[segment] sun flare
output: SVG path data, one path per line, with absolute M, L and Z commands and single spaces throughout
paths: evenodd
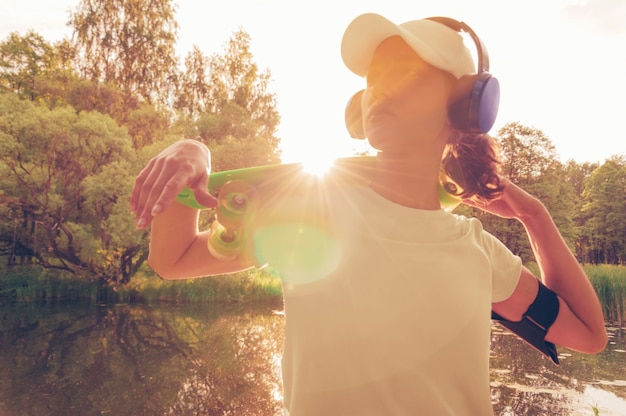
M 303 171 L 309 174 L 320 177 L 325 175 L 330 170 L 334 163 L 336 159 L 320 158 L 312 158 L 302 162 Z

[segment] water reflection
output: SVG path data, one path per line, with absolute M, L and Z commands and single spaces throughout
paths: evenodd
M 610 343 L 606 351 L 594 356 L 581 354 L 559 347 L 560 366 L 555 365 L 499 326 L 494 325 L 492 340 L 491 375 L 492 397 L 495 413 L 502 416 L 525 415 L 587 415 L 626 416 L 626 355 L 624 351 L 626 328 L 609 327 Z
M 264 415 L 272 415 L 280 408 L 276 395 L 281 389 L 277 352 L 282 349 L 282 317 L 272 314 L 271 308 L 185 308 L 171 305 L 155 308 L 139 305 L 90 306 L 80 305 L 37 306 L 19 303 L 12 308 L 4 308 L 0 336 L 0 415 Z
M 274 415 L 281 408 L 280 357 L 283 334 L 283 316 L 274 312 L 282 305 L 191 307 L 176 306 L 54 304 L 17 303 L 0 307 L 0 416 L 27 415 L 157 415 L 161 416 L 212 415 Z M 605 352 L 596 356 L 587 356 L 560 349 L 561 366 L 557 367 L 498 326 L 494 326 L 492 349 L 492 396 L 496 415 L 594 415 L 594 408 L 602 415 L 626 415 L 626 329 L 610 326 L 611 343 Z

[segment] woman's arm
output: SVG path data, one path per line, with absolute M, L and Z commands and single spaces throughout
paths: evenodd
M 507 180 L 503 180 L 504 186 L 502 197 L 478 208 L 505 218 L 515 218 L 524 225 L 541 272 L 541 278 L 545 285 L 557 294 L 560 306 L 558 317 L 547 333 L 546 340 L 576 350 L 589 353 L 597 353 L 604 349 L 607 342 L 607 338 L 601 304 L 587 276 L 562 237 L 546 207 L 540 201 Z M 519 320 L 536 297 L 539 285 L 531 272 L 523 268 L 519 283 L 512 296 L 506 300 L 493 305 L 494 311 L 509 320 Z
M 208 192 L 208 184 L 210 168 L 210 152 L 203 144 L 195 140 L 182 140 L 171 145 L 150 161 L 137 177 L 131 195 L 131 210 L 136 214 L 136 228 L 144 229 L 151 225 L 150 250 L 148 261 L 157 274 L 166 279 L 180 279 L 219 274 L 231 273 L 249 268 L 250 264 L 239 260 L 227 261 L 218 260 L 211 256 L 207 247 L 208 232 L 200 232 L 198 228 L 199 211 L 175 202 L 176 197 L 186 185 L 193 190 L 197 201 L 206 207 L 215 207 L 217 202 Z

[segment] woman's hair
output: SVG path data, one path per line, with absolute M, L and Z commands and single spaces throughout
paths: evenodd
M 486 134 L 474 133 L 467 133 L 459 131 L 455 131 L 448 141 L 448 145 L 442 161 L 442 170 L 454 183 L 444 180 L 444 188 L 450 193 L 461 198 L 471 200 L 475 202 L 482 203 L 498 198 L 501 194 L 503 189 L 499 175 L 500 162 L 498 156 L 498 145 L 492 137 Z

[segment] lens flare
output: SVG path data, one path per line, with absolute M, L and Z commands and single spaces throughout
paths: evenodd
M 323 279 L 336 269 L 340 258 L 340 246 L 331 234 L 311 224 L 300 222 L 280 222 L 255 231 L 254 236 L 255 257 L 260 264 L 267 264 L 278 271 L 282 282 L 290 284 L 306 284 Z
M 302 163 L 302 168 L 303 172 L 312 175 L 319 177 L 325 176 L 329 172 L 333 166 L 335 161 L 331 159 L 323 158 L 318 158 L 316 159 L 310 159 Z

